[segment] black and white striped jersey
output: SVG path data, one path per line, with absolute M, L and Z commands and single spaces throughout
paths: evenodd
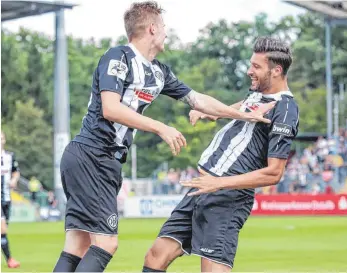
M 1 202 L 3 203 L 11 201 L 10 183 L 12 176 L 13 173 L 20 170 L 19 169 L 18 162 L 16 161 L 14 153 L 6 151 L 3 150 L 1 154 Z
M 218 132 L 208 147 L 203 153 L 199 161 L 198 166 L 212 175 L 217 176 L 230 176 L 247 173 L 253 171 L 266 167 L 268 158 L 280 158 L 285 159 L 289 156 L 291 144 L 298 132 L 299 118 L 299 114 L 298 107 L 290 91 L 283 91 L 278 93 L 266 95 L 256 92 L 251 93 L 245 100 L 239 110 L 248 112 L 256 110 L 259 104 L 274 101 L 278 101 L 276 105 L 265 117 L 271 120 L 271 124 L 259 123 L 253 123 L 235 120 L 231 121 Z M 253 190 L 246 190 L 246 192 L 253 193 Z
M 143 115 L 144 110 L 161 94 L 169 96 L 175 99 L 180 99 L 187 95 L 192 89 L 179 81 L 168 67 L 157 60 L 150 62 L 144 58 L 138 50 L 131 44 L 125 46 L 118 46 L 110 49 L 102 56 L 94 73 L 93 77 L 92 90 L 88 107 L 88 111 L 86 115 L 83 119 L 81 132 L 73 139 L 75 141 L 107 151 L 115 152 L 117 157 L 124 163 L 126 155 L 136 133 L 135 129 L 104 119 L 102 114 L 101 91 L 110 91 L 120 94 L 122 104 Z

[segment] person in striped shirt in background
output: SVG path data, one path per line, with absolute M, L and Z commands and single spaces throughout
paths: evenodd
M 14 153 L 5 150 L 5 146 L 6 140 L 5 134 L 1 131 L 1 243 L 2 251 L 5 257 L 9 269 L 10 268 L 18 268 L 20 265 L 20 263 L 14 259 L 11 255 L 7 233 L 11 210 L 11 189 L 16 188 L 18 181 L 20 177 L 20 173 L 18 163 L 15 158 Z

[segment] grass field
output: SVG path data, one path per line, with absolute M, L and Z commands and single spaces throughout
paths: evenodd
M 347 272 L 347 217 L 251 217 L 240 234 L 239 247 L 233 272 L 316 272 Z M 62 249 L 64 237 L 63 223 L 12 223 L 10 227 L 10 244 L 13 256 L 21 262 L 21 268 L 17 270 L 8 270 L 2 258 L 1 272 L 51 272 Z M 140 272 L 143 264 L 143 257 L 155 238 L 164 219 L 121 219 L 120 224 L 119 249 L 117 254 L 107 268 L 107 272 Z M 171 266 L 168 272 L 199 272 L 200 258 L 193 256 L 186 256 L 176 260 Z

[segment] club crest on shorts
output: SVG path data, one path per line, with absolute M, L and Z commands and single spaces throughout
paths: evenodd
M 116 214 L 112 214 L 108 217 L 107 222 L 107 223 L 111 229 L 116 229 L 118 224 L 118 216 Z

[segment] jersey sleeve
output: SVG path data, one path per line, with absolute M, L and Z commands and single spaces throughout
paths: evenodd
M 166 95 L 177 100 L 182 98 L 188 94 L 192 89 L 179 80 L 178 79 L 167 65 L 162 65 L 162 69 L 164 74 L 164 86 L 162 92 L 161 90 L 161 94 Z
M 20 171 L 18 162 L 15 157 L 15 154 L 12 154 L 12 168 L 11 172 L 14 173 L 14 172 L 18 172 Z
M 97 70 L 98 70 L 99 80 L 99 92 L 106 91 L 111 91 L 122 95 L 123 92 L 124 82 L 127 76 L 129 69 L 124 51 L 119 48 L 112 48 L 105 53 L 101 58 L 99 62 Z
M 284 98 L 276 105 L 272 119 L 269 137 L 268 158 L 274 158 L 287 159 L 289 155 L 291 149 L 291 145 L 298 132 L 299 118 L 299 113 L 298 108 L 296 104 L 293 99 Z

